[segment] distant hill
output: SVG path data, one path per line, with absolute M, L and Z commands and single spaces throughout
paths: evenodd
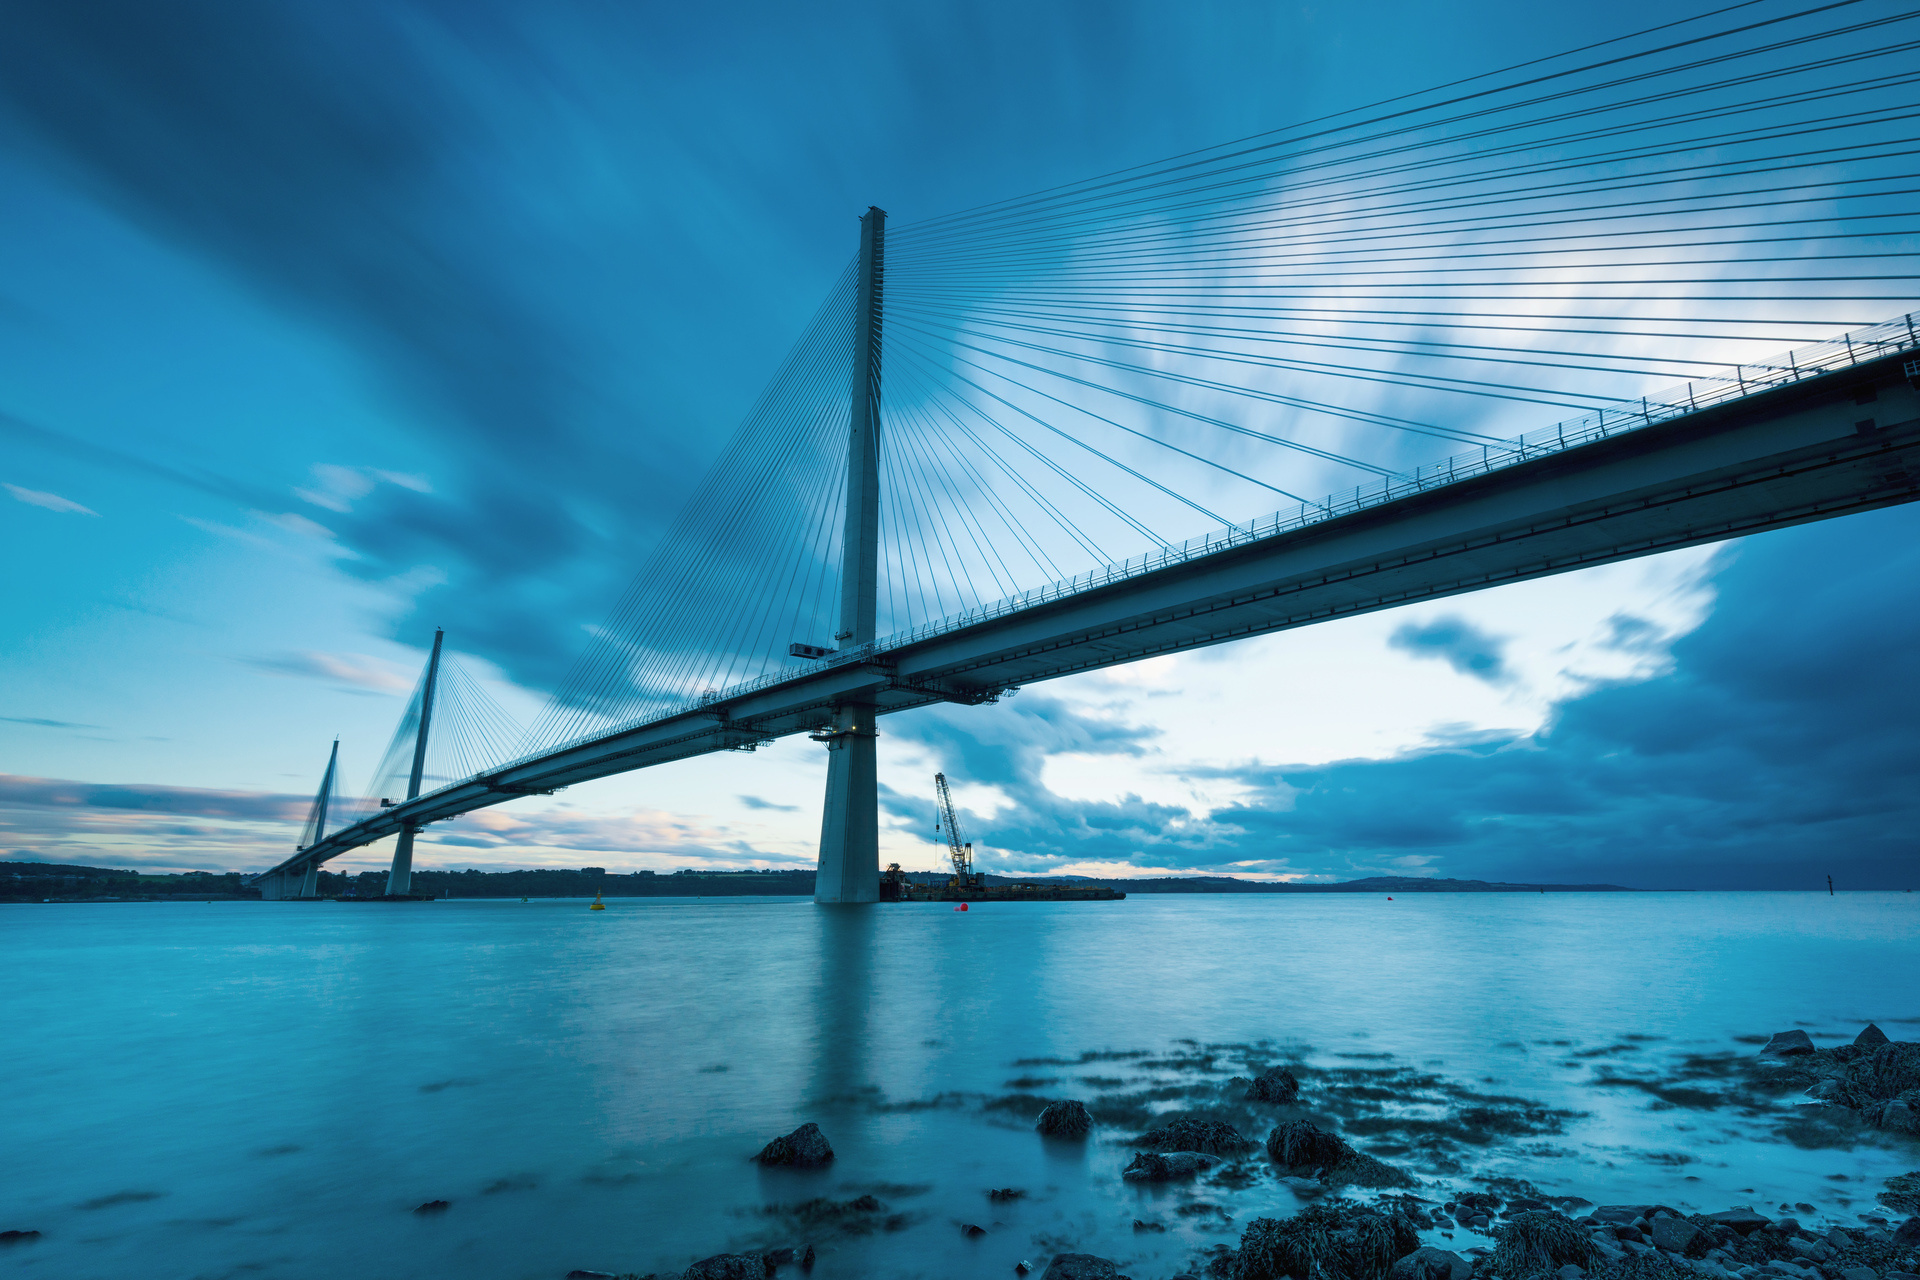
M 1636 892 L 1629 887 L 1607 884 L 1556 884 L 1495 882 L 1461 879 L 1405 877 L 1371 877 L 1351 881 L 1322 883 L 1248 881 L 1230 877 L 1180 877 L 1115 880 L 1130 893 L 1485 893 L 1552 892 Z

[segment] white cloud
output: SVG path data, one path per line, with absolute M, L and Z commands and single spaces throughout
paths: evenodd
M 2 486 L 19 502 L 60 513 L 78 514 L 97 517 L 98 513 L 78 503 L 54 493 L 29 489 L 4 482 Z

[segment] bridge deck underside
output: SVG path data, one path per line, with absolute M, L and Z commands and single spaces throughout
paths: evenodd
M 326 859 L 399 830 L 401 823 L 434 821 L 516 797 L 723 749 L 743 749 L 779 736 L 826 729 L 838 704 L 870 701 L 882 715 L 942 700 L 978 702 L 1007 687 L 1395 606 L 1913 500 L 1920 495 L 1920 399 L 1902 371 L 1910 351 L 1556 453 L 875 654 L 875 661 L 825 667 L 624 732 L 507 766 L 491 776 L 444 788 L 347 828 L 282 865 Z

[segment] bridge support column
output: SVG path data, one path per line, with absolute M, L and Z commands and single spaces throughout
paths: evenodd
M 318 896 L 318 877 L 321 865 L 316 861 L 309 861 L 305 866 L 301 879 L 299 892 L 297 896 L 303 898 L 313 898 Z
M 876 636 L 879 551 L 881 384 L 885 211 L 872 206 L 863 216 L 855 309 L 852 394 L 841 584 L 840 628 L 834 639 L 843 650 L 869 645 Z M 878 901 L 878 823 L 875 709 L 872 704 L 850 703 L 837 707 L 834 729 L 826 736 L 829 764 L 816 883 L 816 903 L 869 903 Z
M 445 630 L 437 627 L 422 687 L 416 741 L 406 796 L 408 800 L 416 799 L 421 791 L 428 738 L 435 698 L 438 668 L 440 661 Z M 416 826 L 409 824 L 403 826 L 397 838 L 386 891 L 388 895 L 404 895 L 410 893 L 411 869 Z
M 414 840 L 417 828 L 410 824 L 403 826 L 397 838 L 386 889 L 388 896 L 410 894 L 410 887 Z
M 816 879 L 816 903 L 870 903 L 878 901 L 878 831 L 875 708 L 856 704 L 839 707 L 836 726 L 829 740 L 829 766 Z

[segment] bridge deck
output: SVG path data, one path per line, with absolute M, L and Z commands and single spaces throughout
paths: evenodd
M 1904 368 L 1917 354 L 1909 349 L 1467 476 L 1265 534 L 1253 525 L 1216 550 L 1205 548 L 1139 573 L 1090 575 L 1085 585 L 913 635 L 888 638 L 824 666 L 735 688 L 693 709 L 520 761 L 370 816 L 296 855 L 274 871 L 326 859 L 397 832 L 404 823 L 429 823 L 527 794 L 829 726 L 840 702 L 871 702 L 883 714 L 946 700 L 980 703 L 1012 686 L 1342 617 L 1913 500 L 1920 495 L 1920 399 Z

